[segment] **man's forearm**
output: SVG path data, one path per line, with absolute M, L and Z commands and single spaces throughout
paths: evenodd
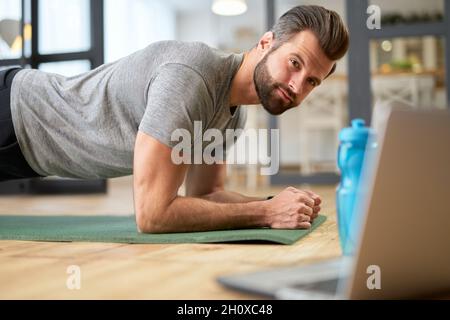
M 261 201 L 266 200 L 266 198 L 254 197 L 249 197 L 235 192 L 223 190 L 221 190 L 202 196 L 201 198 L 211 201 L 221 203 L 245 203 L 257 201 Z
M 219 203 L 199 198 L 181 197 L 177 197 L 171 203 L 167 209 L 159 215 L 153 217 L 145 222 L 145 226 L 142 232 L 157 233 L 180 232 L 188 232 L 212 230 L 263 227 L 268 226 L 266 219 L 264 202 L 258 201 L 243 203 Z

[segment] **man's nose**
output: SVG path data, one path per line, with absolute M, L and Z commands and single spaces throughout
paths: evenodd
M 298 90 L 296 86 L 291 83 L 290 85 L 289 83 L 290 94 L 292 99 L 293 97 L 294 101 L 295 99 L 298 95 Z
M 302 84 L 304 80 L 302 75 L 296 75 L 298 76 L 294 76 L 290 79 L 289 86 L 289 87 L 291 91 L 295 96 L 294 98 L 295 98 L 301 94 Z
M 292 97 L 294 100 L 300 95 L 301 87 L 300 85 L 293 81 L 290 81 L 289 83 L 289 87 L 291 95 L 293 95 Z

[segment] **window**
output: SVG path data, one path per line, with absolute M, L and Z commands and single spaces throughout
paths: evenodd
M 76 52 L 88 51 L 91 47 L 90 30 L 90 0 L 39 0 L 39 7 L 38 17 L 39 25 L 39 54 L 46 54 Z
M 175 39 L 176 25 L 176 12 L 174 8 L 165 1 L 157 0 L 148 1 L 144 0 L 105 0 L 105 62 L 111 62 L 144 48 L 153 42 L 161 40 L 171 40 Z
M 0 59 L 17 59 L 21 57 L 22 53 L 21 22 L 22 9 L 20 0 L 0 0 Z
M 91 64 L 89 60 L 74 60 L 76 61 L 56 62 L 42 63 L 39 65 L 39 69 L 46 72 L 55 73 L 60 74 L 66 76 L 72 76 L 86 72 L 91 69 Z
M 0 0 L 0 67 L 19 65 L 25 68 L 33 68 L 68 76 L 75 75 L 89 70 L 103 64 L 103 0 L 67 0 L 63 1 L 51 0 Z M 106 180 L 81 181 L 55 178 L 46 179 L 34 179 L 19 182 L 13 181 L 0 184 L 0 193 L 22 192 L 53 193 L 106 192 Z

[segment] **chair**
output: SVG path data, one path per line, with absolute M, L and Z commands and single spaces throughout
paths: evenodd
M 375 100 L 383 103 L 398 102 L 416 109 L 422 107 L 431 108 L 434 100 L 435 79 L 430 75 L 379 75 L 372 78 L 372 90 Z
M 419 98 L 418 79 L 413 77 L 393 76 L 377 76 L 372 79 L 372 90 L 374 97 L 377 101 L 385 103 L 394 102 L 400 102 L 416 109 L 419 105 Z

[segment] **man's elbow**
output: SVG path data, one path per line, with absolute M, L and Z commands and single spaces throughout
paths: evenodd
M 162 222 L 162 218 L 163 214 L 162 214 L 161 210 L 149 209 L 151 210 L 136 209 L 136 223 L 137 229 L 139 233 L 162 233 L 166 231 Z

